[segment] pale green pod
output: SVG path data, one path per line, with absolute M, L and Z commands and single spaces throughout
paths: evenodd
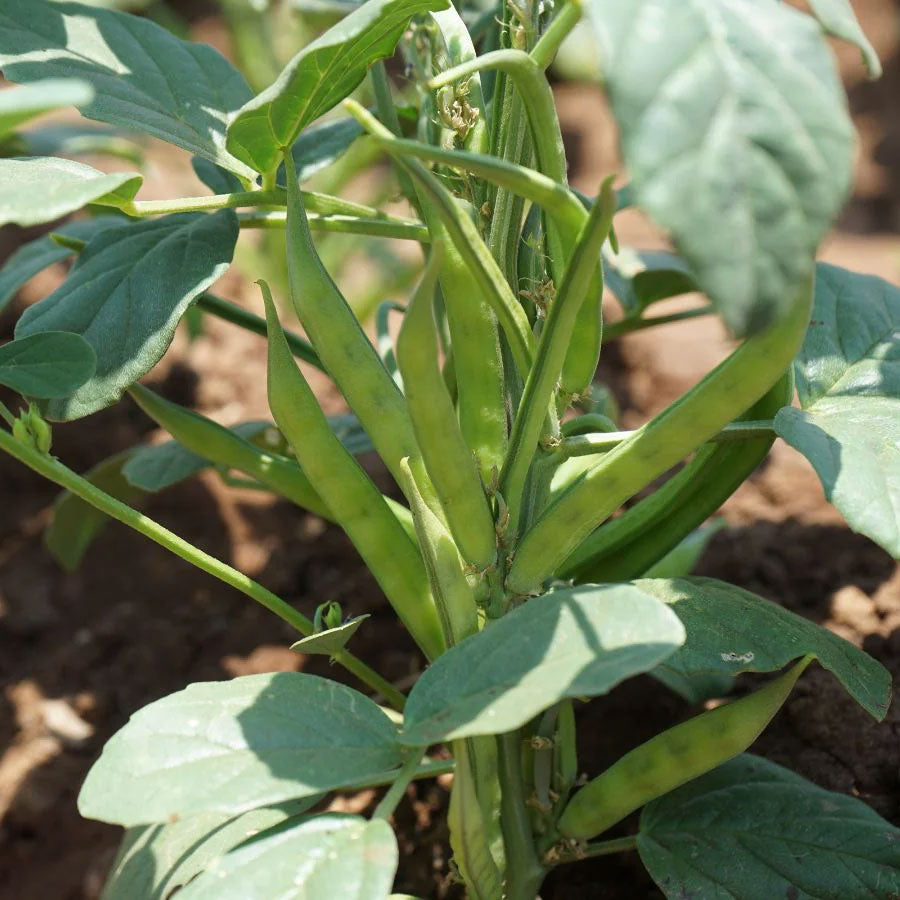
M 437 357 L 437 340 L 433 311 L 433 296 L 441 260 L 441 251 L 435 247 L 421 283 L 407 308 L 397 342 L 396 352 L 410 415 L 426 469 L 460 553 L 467 562 L 483 571 L 496 562 L 496 538 L 493 519 L 471 450 L 464 441 L 452 402 L 443 379 Z
M 294 451 L 298 460 L 336 520 L 347 533 L 413 638 L 429 658 L 434 658 L 446 648 L 440 620 L 430 592 L 426 571 L 418 550 L 390 510 L 378 489 L 333 433 L 314 395 L 291 354 L 266 284 L 260 282 L 265 302 L 269 333 L 268 390 L 270 408 L 277 424 Z

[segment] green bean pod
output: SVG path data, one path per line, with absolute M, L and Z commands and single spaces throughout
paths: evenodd
M 265 302 L 269 333 L 268 380 L 269 405 L 276 422 L 297 456 L 298 460 L 338 522 L 353 542 L 409 632 L 428 658 L 433 659 L 445 649 L 441 623 L 430 591 L 424 564 L 417 548 L 391 512 L 382 495 L 356 461 L 346 450 L 332 431 L 312 391 L 291 355 L 267 286 L 260 282 Z
M 321 262 L 312 241 L 291 154 L 287 152 L 285 156 L 287 187 L 287 216 L 286 239 L 290 288 L 293 305 L 320 359 L 359 419 L 385 464 L 396 480 L 400 481 L 400 460 L 407 457 L 430 506 L 435 503 L 423 466 L 403 396 L 360 326 L 359 322 Z
M 610 828 L 636 809 L 737 756 L 751 745 L 772 719 L 788 696 L 796 681 L 814 657 L 807 655 L 786 672 L 762 688 L 743 698 L 705 712 L 656 736 L 628 753 L 579 791 L 567 805 L 557 824 L 560 835 L 567 839 L 588 840 Z
M 402 462 L 406 490 L 411 499 L 411 508 L 419 544 L 447 647 L 457 643 L 478 631 L 477 605 L 474 593 L 464 573 L 463 563 L 456 545 L 448 531 L 423 500 L 408 465 Z
M 687 393 L 601 459 L 552 502 L 519 543 L 507 580 L 508 590 L 526 595 L 540 589 L 543 580 L 559 568 L 582 541 L 626 500 L 710 438 L 764 395 L 788 368 L 800 346 L 808 326 L 813 293 L 812 276 L 794 298 L 786 315 L 770 328 L 744 341 L 732 354 Z
M 498 472 L 506 450 L 507 434 L 507 419 L 504 395 L 504 378 L 497 319 L 490 305 L 484 298 L 479 284 L 450 240 L 442 223 L 425 196 L 421 196 L 420 201 L 425 218 L 435 242 L 443 247 L 443 257 L 439 271 L 439 279 L 450 333 L 453 367 L 455 377 L 459 426 L 466 444 L 474 455 L 484 484 L 489 486 L 495 467 Z
M 718 509 L 760 464 L 767 455 L 775 439 L 774 431 L 770 436 L 746 440 L 707 445 L 683 469 L 651 495 L 596 530 L 565 563 L 558 573 L 560 577 L 595 583 L 626 581 L 641 575 Z M 793 377 L 790 369 L 742 418 L 750 420 L 774 418 L 779 409 L 790 403 L 793 393 Z
M 452 401 L 444 383 L 437 357 L 437 340 L 433 311 L 433 299 L 442 251 L 435 246 L 421 282 L 407 308 L 397 342 L 396 353 L 410 415 L 427 473 L 433 485 L 454 539 L 464 559 L 482 571 L 496 562 L 496 536 L 493 518 L 471 450 L 467 446 L 459 427 Z

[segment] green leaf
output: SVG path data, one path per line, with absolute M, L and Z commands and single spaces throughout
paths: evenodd
M 353 636 L 365 619 L 370 618 L 369 614 L 363 614 L 352 618 L 337 627 L 327 629 L 307 636 L 291 645 L 290 649 L 300 653 L 332 656 L 342 650 Z
M 809 7 L 826 32 L 858 47 L 869 75 L 874 80 L 882 75 L 882 66 L 874 49 L 862 30 L 849 0 L 808 0 Z
M 171 440 L 161 444 L 144 446 L 137 449 L 123 468 L 123 473 L 130 484 L 149 492 L 156 492 L 172 486 L 194 475 L 213 464 L 210 460 L 190 451 L 177 441 Z M 273 426 L 267 422 L 255 421 L 238 424 L 229 430 L 250 441 Z
M 346 686 L 315 676 L 293 672 L 244 676 L 227 682 L 198 683 L 144 707 L 107 742 L 100 758 L 91 769 L 79 795 L 79 809 L 83 816 L 128 826 L 169 820 L 200 812 L 236 813 L 357 783 L 397 768 L 403 757 L 395 726 L 373 701 Z
M 95 99 L 80 109 L 88 118 L 150 134 L 204 157 L 247 179 L 255 174 L 225 149 L 225 126 L 228 115 L 250 99 L 251 93 L 243 76 L 212 47 L 180 40 L 148 19 L 71 3 L 49 3 L 44 0 L 5 0 L 0 9 L 0 67 L 8 80 L 25 83 L 50 77 L 79 77 L 94 87 Z
M 350 146 L 363 132 L 362 126 L 353 118 L 345 117 L 308 128 L 301 134 L 291 148 L 299 183 L 303 183 L 315 174 L 331 164 L 347 151 Z M 278 183 L 284 184 L 285 179 L 283 165 L 278 168 Z
M 859 800 L 822 789 L 794 773 L 762 758 L 745 754 L 647 805 L 642 813 L 637 845 L 642 861 L 668 898 L 696 897 L 705 900 L 734 900 L 738 898 L 789 898 L 793 900 L 848 900 L 852 897 L 888 898 L 900 894 L 900 831 Z
M 635 586 L 669 605 L 684 625 L 687 636 L 683 646 L 665 660 L 660 669 L 681 676 L 718 673 L 734 675 L 744 672 L 778 671 L 794 659 L 810 654 L 836 676 L 851 696 L 876 719 L 882 720 L 887 712 L 891 694 L 891 677 L 882 665 L 847 641 L 833 633 L 753 593 L 715 579 L 698 577 L 667 579 L 644 579 L 634 582 Z
M 696 281 L 688 266 L 678 255 L 664 251 L 637 251 L 629 247 L 621 247 L 619 253 L 604 257 L 604 282 L 620 302 L 627 316 L 637 316 L 648 306 L 660 300 L 699 290 Z
M 60 158 L 48 157 L 31 159 L 0 159 L 0 225 L 13 223 L 24 226 L 49 222 L 73 212 L 90 203 L 121 208 L 132 201 L 142 183 L 142 176 L 136 173 L 121 173 L 105 174 L 85 164 Z
M 22 246 L 6 260 L 0 272 L 0 311 L 15 297 L 20 289 L 31 277 L 53 264 L 71 257 L 74 252 L 69 248 L 61 246 L 47 235 Z M 55 233 L 86 241 L 106 228 L 122 224 L 123 220 L 116 216 L 102 216 L 94 219 L 71 222 L 54 229 Z
M 654 668 L 684 642 L 684 631 L 676 616 L 653 596 L 631 585 L 585 586 L 555 591 L 533 599 L 443 654 L 426 670 L 409 695 L 404 714 L 403 743 L 422 747 L 446 739 L 503 733 L 517 728 L 556 702 L 568 697 L 603 695 L 622 680 Z
M 199 814 L 174 823 L 140 826 L 129 829 L 126 833 L 104 889 L 102 900 L 165 900 L 188 883 L 231 849 L 260 832 L 298 817 L 321 799 L 319 795 L 275 806 L 258 809 L 236 817 L 215 813 Z
M 46 112 L 69 106 L 78 106 L 88 103 L 93 99 L 94 93 L 89 83 L 76 79 L 49 79 L 26 86 L 0 93 L 0 135 L 5 135 L 21 124 Z
M 54 505 L 52 521 L 45 531 L 44 540 L 50 554 L 66 571 L 75 571 L 93 541 L 110 520 L 105 514 L 78 497 L 66 491 L 59 495 Z M 92 484 L 132 507 L 140 506 L 146 496 L 145 492 L 131 485 L 121 472 L 132 451 L 129 450 L 104 460 L 83 476 Z
M 11 341 L 0 347 L 0 383 L 27 397 L 38 399 L 67 398 L 93 375 L 96 365 L 96 356 L 91 346 L 80 335 L 57 331 L 37 334 Z
M 243 900 L 253 897 L 292 900 L 384 900 L 390 894 L 398 861 L 397 843 L 390 825 L 382 819 L 366 820 L 361 817 L 331 813 L 307 818 L 299 822 L 288 822 L 267 830 L 228 853 L 180 892 L 179 900 Z
M 372 63 L 391 54 L 413 15 L 447 7 L 447 0 L 369 0 L 298 53 L 288 64 L 273 84 L 244 105 L 230 122 L 227 133 L 227 147 L 230 153 L 260 172 L 266 173 L 277 169 L 284 149 L 292 145 L 305 127 L 349 95 L 360 83 Z
M 225 272 L 230 262 L 238 232 L 237 218 L 230 209 L 211 214 L 178 214 L 108 229 L 93 238 L 79 257 L 67 280 L 53 294 L 26 310 L 16 326 L 16 337 L 52 330 L 65 330 L 83 335 L 93 347 L 98 357 L 96 374 L 68 400 L 50 402 L 42 409 L 49 419 L 69 420 L 88 415 L 118 400 L 124 390 L 149 371 L 164 354 L 172 339 L 178 322 L 191 302 Z
M 827 499 L 841 511 L 851 528 L 877 542 L 896 558 L 900 558 L 900 289 L 879 278 L 854 273 L 821 263 L 817 268 L 815 298 L 811 324 L 794 367 L 801 410 L 785 406 L 775 417 L 775 431 L 810 461 L 821 480 Z
M 851 177 L 853 131 L 832 56 L 815 21 L 778 0 L 633 0 L 596 0 L 587 7 L 599 40 L 606 89 L 620 130 L 623 153 L 639 203 L 669 234 L 703 289 L 738 336 L 758 331 L 783 312 L 808 275 L 813 254 L 847 195 Z

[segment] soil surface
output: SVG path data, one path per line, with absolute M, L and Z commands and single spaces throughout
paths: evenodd
M 85 900 L 97 897 L 119 840 L 120 829 L 80 819 L 74 803 L 80 783 L 105 741 L 136 709 L 191 682 L 259 672 L 301 670 L 343 679 L 343 671 L 316 657 L 301 657 L 286 649 L 295 635 L 268 612 L 115 523 L 98 537 L 77 572 L 64 573 L 41 544 L 56 489 L 13 461 L 0 458 L 0 900 Z M 872 542 L 851 532 L 824 499 L 815 475 L 798 455 L 779 442 L 765 465 L 727 502 L 722 512 L 729 526 L 714 537 L 697 570 L 759 593 L 855 642 L 900 676 L 900 567 Z M 353 650 L 400 686 L 409 686 L 424 664 L 341 531 L 268 496 L 229 488 L 207 473 L 151 498 L 145 511 L 202 548 L 241 569 L 310 615 L 319 603 L 336 598 L 348 614 L 373 613 L 354 639 Z M 751 750 L 790 767 L 826 788 L 857 795 L 889 820 L 900 824 L 900 708 L 895 704 L 883 724 L 873 722 L 825 671 L 814 667 L 803 677 L 778 717 Z M 880 42 L 894 88 L 862 84 L 854 53 L 840 52 L 863 136 L 856 190 L 842 226 L 822 251 L 828 260 L 900 281 L 900 175 L 898 59 L 894 54 L 898 13 L 893 3 L 870 0 L 857 4 Z M 266 416 L 262 340 L 213 321 L 192 345 L 182 335 L 149 382 L 165 395 L 227 423 Z M 606 352 L 600 372 L 616 392 L 628 427 L 640 423 L 695 381 L 728 350 L 727 338 L 712 318 L 629 336 Z M 579 758 L 583 771 L 595 774 L 637 743 L 697 712 L 650 678 L 638 678 L 580 709 Z M 415 784 L 397 815 L 402 860 L 396 889 L 431 898 L 462 896 L 449 877 L 444 817 L 450 779 Z M 614 131 L 597 91 L 562 84 L 557 92 L 576 185 L 590 191 L 616 163 Z M 80 422 L 54 428 L 54 453 L 79 472 L 116 451 L 160 436 L 133 403 L 125 402 Z M 560 868 L 546 881 L 543 900 L 661 898 L 633 853 Z M 45 295 L 62 276 L 61 268 L 34 279 L 0 319 L 0 342 L 11 337 L 14 321 L 25 305 Z M 619 230 L 620 240 L 640 246 L 659 245 L 647 223 L 630 215 Z M 356 812 L 370 809 L 377 794 L 367 791 L 331 800 L 333 808 Z M 245 281 L 233 270 L 216 290 L 240 303 L 251 297 Z M 342 407 L 323 379 L 313 378 L 330 412 Z M 167 170 L 176 156 L 154 148 L 155 171 Z M 169 182 L 149 182 L 148 197 L 181 190 Z M 0 233 L 7 252 L 25 237 L 19 232 Z M 197 191 L 179 156 L 176 161 L 188 191 Z M 369 467 L 386 490 L 391 484 L 372 460 Z

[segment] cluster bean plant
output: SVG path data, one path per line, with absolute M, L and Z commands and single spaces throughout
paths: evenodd
M 847 196 L 855 140 L 827 36 L 856 43 L 873 78 L 879 65 L 846 0 L 812 0 L 803 11 L 778 0 L 528 0 L 451 6 L 446 0 L 374 0 L 334 8 L 331 25 L 268 77 L 247 77 L 216 51 L 127 12 L 52 0 L 0 1 L 0 69 L 15 86 L 0 93 L 0 224 L 58 224 L 14 254 L 0 272 L 0 304 L 33 274 L 61 259 L 73 263 L 61 287 L 23 312 L 0 354 L 0 381 L 23 399 L 1 409 L 0 450 L 64 488 L 46 542 L 61 564 L 74 567 L 105 520 L 114 518 L 266 608 L 298 631 L 297 653 L 327 655 L 353 685 L 297 671 L 193 684 L 140 710 L 107 742 L 78 799 L 82 815 L 126 828 L 105 898 L 378 900 L 392 895 L 399 855 L 391 821 L 412 780 L 453 773 L 448 815 L 452 875 L 472 900 L 535 900 L 549 871 L 591 857 L 635 852 L 667 898 L 885 898 L 900 896 L 900 831 L 855 797 L 831 793 L 747 751 L 811 664 L 825 667 L 875 720 L 886 716 L 891 688 L 887 670 L 850 643 L 746 589 L 689 574 L 716 511 L 781 438 L 807 458 L 850 527 L 900 556 L 900 289 L 879 279 L 815 262 L 815 252 Z M 421 653 L 421 674 L 406 694 L 351 652 L 353 635 L 367 623 L 330 602 L 304 612 L 138 511 L 139 499 L 211 465 L 227 480 L 267 490 L 343 528 Z M 202 312 L 258 333 L 267 343 L 270 421 L 221 426 L 139 383 L 163 357 L 181 320 Z M 638 430 L 622 431 L 596 373 L 604 339 L 693 315 L 720 315 L 735 342 L 727 359 Z M 572 189 L 547 70 L 576 26 L 614 114 L 628 181 L 603 180 L 588 197 Z M 142 200 L 140 171 L 102 172 L 77 159 L 77 146 L 23 126 L 43 111 L 69 106 L 103 125 L 106 142 L 139 132 L 180 147 L 211 194 Z M 646 672 L 702 711 L 633 748 L 604 771 L 583 772 L 575 753 L 579 706 Z M 331 276 L 319 249 L 329 232 L 410 241 L 419 261 L 407 300 L 378 308 L 374 343 Z M 53 454 L 51 423 L 78 420 L 119 401 L 137 404 L 173 441 L 124 452 L 79 475 Z M 369 206 L 303 185 L 309 175 L 363 147 L 406 204 L 404 215 Z M 258 281 L 256 313 L 210 293 L 247 229 L 262 229 L 287 277 Z M 673 249 L 641 253 L 617 243 L 616 213 L 633 204 L 663 229 Z M 382 788 L 371 816 L 326 812 L 326 793 Z M 326 418 L 306 378 L 313 366 L 329 376 L 352 413 Z M 356 458 L 374 448 L 397 487 L 385 496 Z M 689 291 L 701 300 L 672 314 L 653 311 L 656 301 Z M 621 310 L 604 332 L 601 303 L 605 285 Z

